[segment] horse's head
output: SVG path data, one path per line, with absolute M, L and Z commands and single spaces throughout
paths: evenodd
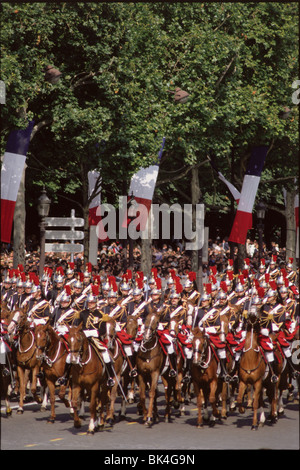
M 137 334 L 138 328 L 138 321 L 136 317 L 134 316 L 129 316 L 125 327 L 126 332 L 133 338 L 135 338 Z
M 205 362 L 206 355 L 208 346 L 209 345 L 207 336 L 204 333 L 200 328 L 196 328 L 198 329 L 193 330 L 193 336 L 192 344 L 193 354 L 193 363 L 198 366 L 202 366 Z
M 172 336 L 176 337 L 179 331 L 179 326 L 180 322 L 179 321 L 175 316 L 174 319 L 173 317 L 169 323 L 169 331 Z
M 103 318 L 99 328 L 99 336 L 102 341 L 105 342 L 108 349 L 112 349 L 113 348 L 116 334 L 116 321 L 112 318 Z
M 248 313 L 247 318 L 247 326 L 252 328 L 255 326 L 259 325 L 260 318 L 259 311 L 256 306 L 251 306 Z
M 35 338 L 37 349 L 37 359 L 42 359 L 51 342 L 50 331 L 48 330 L 52 327 L 48 324 L 39 324 L 35 326 L 34 335 L 35 333 Z
M 87 339 L 83 330 L 83 328 L 82 323 L 78 326 L 73 326 L 69 327 L 69 335 L 68 340 L 70 351 L 70 360 L 71 364 L 80 364 L 81 358 L 83 351 L 84 342 L 87 342 Z
M 146 342 L 150 341 L 155 335 L 159 322 L 159 317 L 156 313 L 151 313 L 146 317 L 145 324 L 145 328 L 143 337 L 143 341 Z

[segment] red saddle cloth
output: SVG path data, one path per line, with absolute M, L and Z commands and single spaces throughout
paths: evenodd
M 286 347 L 290 347 L 290 345 L 287 340 L 286 337 L 285 333 L 283 331 L 279 331 L 278 336 L 277 334 L 276 341 L 281 345 L 279 346 Z
M 62 336 L 61 337 L 62 340 L 67 350 L 67 352 L 70 352 L 68 341 L 69 334 L 67 333 Z
M 123 344 L 128 345 L 132 344 L 132 336 L 128 334 L 125 330 L 121 330 L 116 333 L 117 337 L 121 342 Z
M 226 344 L 225 342 L 221 341 L 218 334 L 216 333 L 212 333 L 208 335 L 212 344 L 215 348 L 220 349 L 225 348 Z
M 230 345 L 235 346 L 239 345 L 240 343 L 241 336 L 241 332 L 237 334 L 234 335 L 233 333 L 229 332 L 226 336 L 226 340 Z

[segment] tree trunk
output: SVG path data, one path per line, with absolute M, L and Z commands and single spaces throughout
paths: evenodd
M 294 202 L 297 191 L 296 187 L 286 191 L 286 204 L 285 208 L 286 226 L 286 262 L 290 258 L 296 259 L 296 230 L 295 217 Z
M 192 212 L 192 228 L 194 232 L 197 228 L 196 219 L 196 204 L 199 204 L 202 196 L 199 181 L 199 171 L 197 166 L 192 168 L 191 176 L 192 174 L 191 181 L 191 188 Z M 199 292 L 203 293 L 203 281 L 202 258 L 202 249 L 198 250 L 193 250 L 191 258 L 191 265 L 192 271 L 196 272 L 197 276 L 196 282 Z
M 15 270 L 19 264 L 25 265 L 25 221 L 26 217 L 25 202 L 25 180 L 26 164 L 25 164 L 22 175 L 18 192 L 15 208 L 13 222 L 14 222 L 13 233 L 13 266 Z

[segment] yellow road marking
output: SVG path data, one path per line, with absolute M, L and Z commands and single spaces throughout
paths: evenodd
M 63 440 L 63 438 L 54 438 L 56 439 L 51 439 L 50 442 L 53 442 Z
M 39 445 L 37 444 L 30 444 L 28 445 L 24 446 L 26 447 L 33 447 Z

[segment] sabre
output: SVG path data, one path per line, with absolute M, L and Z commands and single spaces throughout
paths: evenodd
M 128 403 L 128 402 L 125 395 L 124 391 L 118 378 L 114 368 L 112 364 L 112 367 L 117 383 L 125 400 L 126 403 Z

